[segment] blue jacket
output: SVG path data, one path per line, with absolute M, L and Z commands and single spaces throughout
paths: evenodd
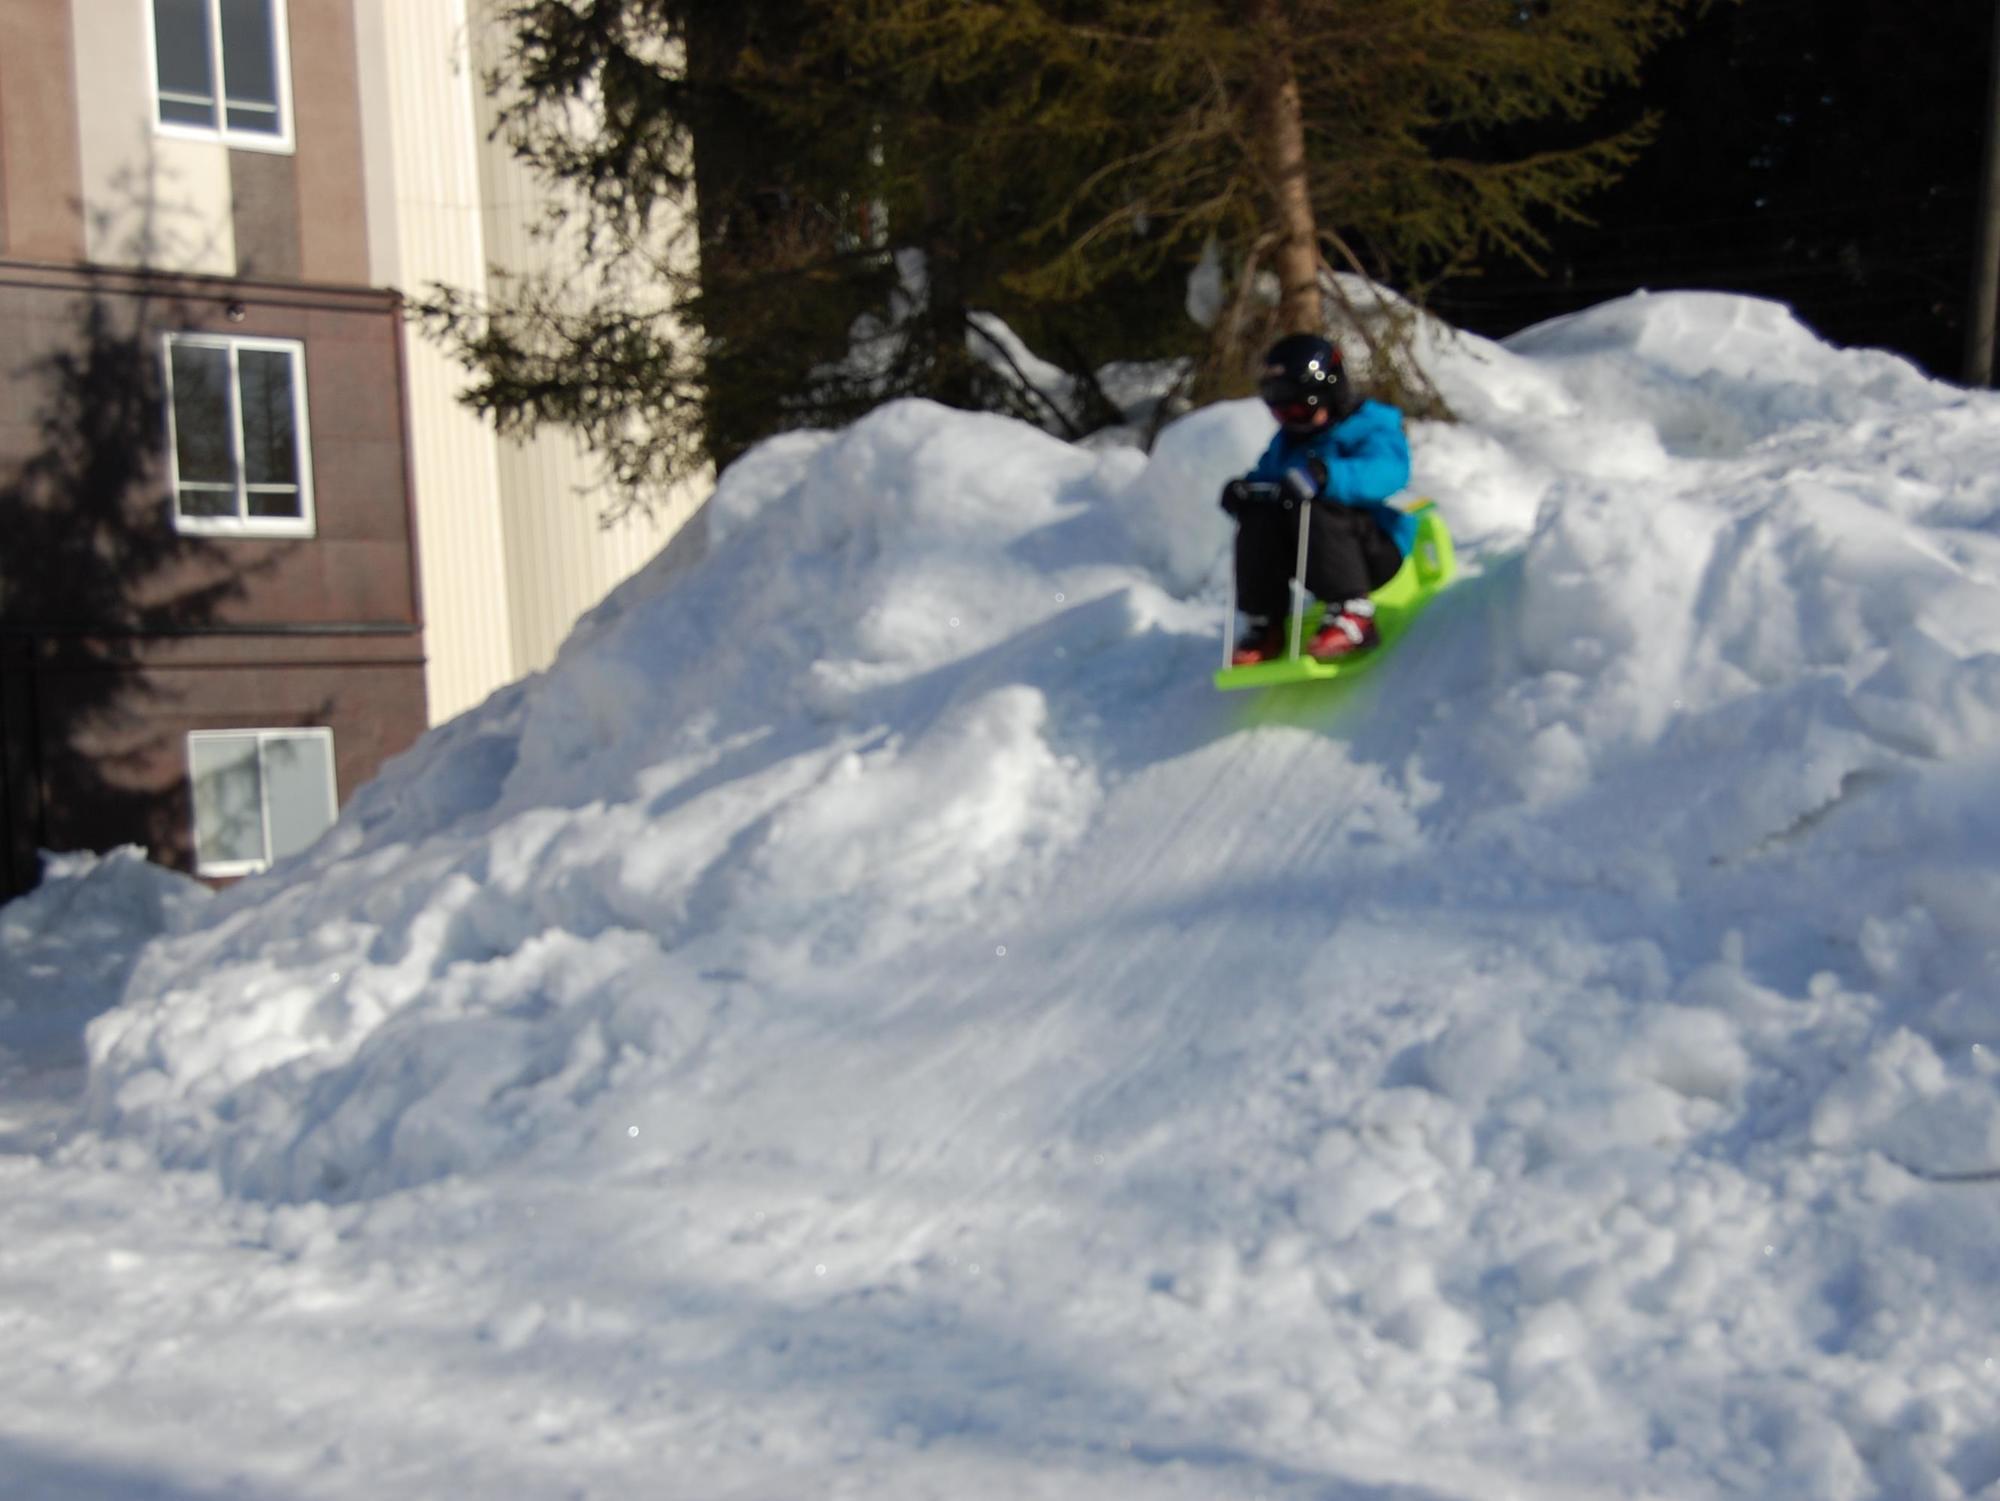
M 1388 404 L 1367 400 L 1343 420 L 1305 436 L 1297 438 L 1280 429 L 1247 478 L 1254 482 L 1276 483 L 1310 454 L 1325 465 L 1327 477 L 1318 497 L 1319 501 L 1348 505 L 1371 514 L 1394 541 L 1399 551 L 1407 557 L 1417 534 L 1417 518 L 1387 502 L 1409 482 L 1410 456 L 1400 411 Z

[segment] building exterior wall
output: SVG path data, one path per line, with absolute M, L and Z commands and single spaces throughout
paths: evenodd
M 69 57 L 73 72 L 72 118 L 78 131 L 80 176 L 74 190 L 82 205 L 85 231 L 84 260 L 99 265 L 232 275 L 237 268 L 232 224 L 228 151 L 219 141 L 197 141 L 164 134 L 154 127 L 150 0 L 72 0 L 69 10 L 74 35 Z
M 113 272 L 0 261 L 0 318 L 29 377 L 0 386 L 0 517 L 12 544 L 0 552 L 0 770 L 6 889 L 31 884 L 37 851 L 141 842 L 163 863 L 192 868 L 186 739 L 192 730 L 324 727 L 333 733 L 342 796 L 426 727 L 420 597 L 405 454 L 400 324 L 392 297 L 369 290 Z M 216 537 L 176 532 L 165 478 L 164 339 L 170 333 L 222 333 L 303 343 L 315 526 L 308 538 Z
M 0 370 L 0 582 L 0 896 L 33 884 L 40 851 L 142 843 L 164 864 L 194 868 L 190 733 L 331 731 L 335 790 L 342 800 L 426 728 L 423 607 L 410 478 L 405 338 L 398 298 L 372 286 L 360 47 L 351 0 L 288 0 L 290 138 L 252 147 L 156 128 L 151 0 L 0 2 L 0 341 L 10 356 Z M 169 334 L 280 341 L 297 350 L 304 395 L 299 454 L 311 492 L 310 514 L 284 536 L 176 524 L 166 377 Z
M 14 475 L 49 452 L 48 417 L 52 404 L 103 397 L 102 385 L 57 367 L 84 357 L 99 369 L 117 359 L 135 365 L 132 388 L 110 393 L 133 410 L 133 421 L 102 428 L 103 439 L 125 438 L 148 457 L 130 493 L 115 499 L 80 483 L 44 488 L 123 526 L 174 534 L 161 461 L 167 437 L 157 378 L 168 333 L 200 333 L 299 340 L 304 346 L 316 527 L 308 539 L 185 537 L 129 577 L 120 599 L 51 592 L 43 619 L 69 628 L 122 618 L 132 606 L 210 586 L 223 564 L 238 584 L 216 611 L 216 622 L 237 629 L 272 621 L 315 626 L 360 622 L 412 632 L 419 628 L 417 576 L 405 475 L 398 322 L 392 297 L 366 290 L 79 271 L 0 262 L 0 326 L 16 331 L 15 356 L 35 378 L 10 385 L 13 399 L 0 413 L 0 475 Z
M 288 146 L 254 149 L 167 132 L 156 124 L 151 0 L 53 0 L 35 8 L 44 20 L 22 39 L 53 61 L 60 29 L 52 23 L 67 9 L 71 42 L 63 61 L 73 81 L 63 114 L 79 143 L 70 196 L 81 204 L 84 239 L 81 258 L 93 264 L 228 276 L 287 277 L 337 284 L 368 284 L 370 277 L 368 214 L 359 76 L 361 61 L 353 0 L 290 0 L 278 11 L 284 21 L 291 128 Z M 35 162 L 26 142 L 8 155 Z
M 72 59 L 70 16 L 62 5 L 0 5 L 0 147 L 0 247 L 18 256 L 64 263 L 83 258 L 84 218 L 78 187 L 81 178 L 79 116 Z
M 367 201 L 354 0 L 289 0 L 293 88 L 296 125 L 297 203 L 301 226 L 301 273 L 306 280 L 367 285 L 372 280 L 368 258 Z
M 495 271 L 586 277 L 574 246 L 530 234 L 547 206 L 542 189 L 489 133 L 494 113 L 480 74 L 498 60 L 491 26 L 498 0 L 281 0 L 283 135 L 249 140 L 160 124 L 152 0 L 0 0 L 0 345 L 11 357 L 0 371 L 0 576 L 0 895 L 31 879 L 36 847 L 83 848 L 138 838 L 168 863 L 187 864 L 188 730 L 333 723 L 342 797 L 421 730 L 549 662 L 577 617 L 662 547 L 707 491 L 693 485 L 661 514 L 600 526 L 614 498 L 594 486 L 594 464 L 565 434 L 509 442 L 456 400 L 465 376 L 431 341 L 406 333 L 398 300 L 440 282 L 485 297 Z M 175 530 L 160 379 L 168 331 L 302 340 L 316 506 L 309 535 L 190 538 Z M 40 573 L 17 537 L 75 534 L 78 506 L 90 511 L 89 548 Z M 70 429 L 130 439 L 129 466 L 106 465 L 61 435 Z

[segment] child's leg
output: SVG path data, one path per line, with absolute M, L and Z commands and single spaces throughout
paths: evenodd
M 1354 508 L 1316 503 L 1311 520 L 1305 580 L 1309 593 L 1333 605 L 1364 597 L 1389 581 L 1403 561 L 1392 539 L 1371 516 Z
M 1291 582 L 1298 560 L 1298 514 L 1271 503 L 1246 507 L 1239 516 L 1235 550 L 1237 609 L 1253 620 L 1275 620 L 1287 615 L 1291 606 Z

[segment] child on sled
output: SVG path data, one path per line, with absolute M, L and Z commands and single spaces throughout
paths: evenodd
M 1279 423 L 1279 431 L 1253 469 L 1224 486 L 1220 504 L 1236 520 L 1235 571 L 1238 608 L 1243 617 L 1231 665 L 1243 666 L 1287 656 L 1286 624 L 1293 578 L 1328 607 L 1318 630 L 1302 649 L 1317 660 L 1329 660 L 1372 647 L 1380 641 L 1370 594 L 1394 576 L 1417 537 L 1417 519 L 1387 502 L 1408 483 L 1411 462 L 1401 414 L 1394 406 L 1361 397 L 1348 377 L 1338 348 L 1326 338 L 1298 333 L 1280 340 L 1268 351 L 1258 391 Z

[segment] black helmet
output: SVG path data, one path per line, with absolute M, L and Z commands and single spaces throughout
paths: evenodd
M 1266 354 L 1258 392 L 1286 430 L 1303 431 L 1316 427 L 1320 410 L 1329 410 L 1336 421 L 1348 414 L 1354 404 L 1350 385 L 1338 347 L 1326 338 L 1307 334 L 1293 334 L 1279 340 Z

